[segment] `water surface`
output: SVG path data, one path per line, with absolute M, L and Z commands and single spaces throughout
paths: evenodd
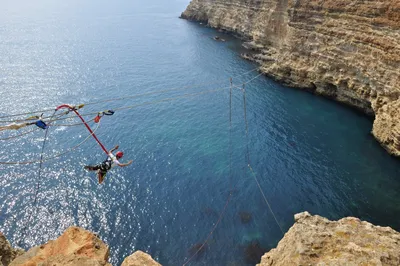
M 256 66 L 239 58 L 239 43 L 228 36 L 226 43 L 213 41 L 214 30 L 177 18 L 189 1 L 91 1 L 5 1 L 0 10 L 0 78 L 1 116 L 54 107 L 63 103 L 75 104 L 177 88 L 188 88 L 86 106 L 80 112 L 87 113 L 157 101 L 161 102 L 118 111 L 112 116 L 103 118 L 96 134 L 109 149 L 118 143 L 127 155 L 123 160 L 135 159 L 133 166 L 110 171 L 104 185 L 98 185 L 95 175 L 84 171 L 82 166 L 103 161 L 104 155 L 94 140 L 90 139 L 73 152 L 43 164 L 42 175 L 38 176 L 38 165 L 0 166 L 0 229 L 12 243 L 27 248 L 56 237 L 69 226 L 77 225 L 98 233 L 111 249 L 111 262 L 118 266 L 123 258 L 138 249 L 148 252 L 163 265 L 181 265 L 190 257 L 189 249 L 204 240 L 217 220 L 226 202 L 231 184 L 235 189 L 223 219 L 212 236 L 206 249 L 191 265 L 242 265 L 246 263 L 243 249 L 254 240 L 266 248 L 274 247 L 282 236 L 247 167 L 246 152 L 248 143 L 251 164 L 281 227 L 286 231 L 293 223 L 293 215 L 304 210 L 333 219 L 351 215 L 381 225 L 388 225 L 400 231 L 400 164 L 383 150 L 370 134 L 372 123 L 365 117 L 335 103 L 298 90 L 286 88 L 262 76 L 246 85 L 248 129 L 249 135 L 246 139 L 242 91 L 237 88 L 233 90 L 231 134 L 229 123 L 229 78 L 253 70 Z M 45 131 L 39 130 L 20 138 L 0 142 L 0 161 L 17 161 L 38 160 Z M 88 134 L 83 126 L 72 127 L 59 126 L 50 128 L 44 156 L 54 155 L 82 142 Z M 233 79 L 238 84 L 257 76 L 255 71 Z M 249 224 L 242 224 L 239 212 L 250 212 L 252 216 Z M 184 98 L 168 99 L 225 87 L 225 89 Z M 38 180 L 40 185 L 36 208 L 32 206 Z M 230 138 L 232 142 L 232 175 L 230 169 Z M 0 133 L 1 139 L 18 133 Z M 76 119 L 55 123 L 78 123 Z M 26 226 L 25 237 L 20 240 Z

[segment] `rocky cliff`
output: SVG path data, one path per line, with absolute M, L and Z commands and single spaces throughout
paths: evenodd
M 12 249 L 5 237 L 0 232 L 0 266 L 40 266 L 78 266 L 113 266 L 108 262 L 109 252 L 109 247 L 104 243 L 94 234 L 79 227 L 69 227 L 57 240 L 51 240 L 45 244 L 31 248 L 26 252 Z M 155 266 L 160 266 L 149 255 L 141 251 L 137 251 L 126 259 L 121 266 L 134 266 L 138 265 Z
M 10 264 L 16 257 L 23 254 L 24 252 L 23 250 L 15 249 L 12 248 L 10 244 L 2 233 L 0 231 L 0 266 L 6 266 Z
M 234 0 L 193 0 L 182 14 L 182 18 L 205 22 L 210 26 L 236 33 L 248 41 L 247 45 L 258 52 L 254 55 L 246 57 L 261 63 L 261 70 L 270 76 L 290 86 L 304 89 L 331 98 L 359 109 L 366 113 L 375 117 L 372 133 L 387 151 L 393 155 L 400 156 L 400 0 Z
M 376 226 L 352 217 L 345 218 L 335 222 L 319 216 L 312 216 L 306 212 L 295 215 L 295 223 L 285 235 L 276 248 L 271 250 L 262 257 L 260 266 L 320 265 L 400 265 L 400 234 L 389 227 Z M 76 266 L 112 266 L 108 263 L 109 247 L 94 234 L 79 227 L 69 227 L 60 237 L 45 244 L 31 248 L 25 253 L 21 250 L 14 250 L 0 232 L 0 266 L 13 266 L 17 265 L 28 266 Z M 154 261 L 151 256 L 141 251 L 137 251 L 124 260 L 121 266 L 162 266 L 158 262 Z
M 355 265 L 400 265 L 400 234 L 389 227 L 385 227 L 375 226 L 367 222 L 361 221 L 357 218 L 349 217 L 336 221 L 331 221 L 319 216 L 311 216 L 307 211 L 299 214 L 295 215 L 295 223 L 285 235 L 276 248 L 271 250 L 262 257 L 261 262 L 258 266 L 269 266 L 312 265 L 346 265 L 350 266 Z

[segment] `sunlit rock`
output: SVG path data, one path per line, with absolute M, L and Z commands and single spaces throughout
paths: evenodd
M 28 266 L 39 265 L 46 265 L 57 266 L 66 265 L 71 266 L 76 265 L 89 266 L 111 266 L 108 262 L 109 252 L 109 247 L 105 244 L 96 236 L 90 232 L 78 227 L 70 227 L 58 238 L 55 240 L 51 240 L 45 244 L 31 248 L 24 254 L 18 257 L 10 264 L 11 266 L 24 265 Z
M 344 218 L 338 221 L 331 221 L 318 215 L 312 216 L 307 211 L 299 214 L 295 215 L 295 223 L 289 230 L 278 244 L 278 246 L 267 253 L 263 256 L 261 261 L 260 266 L 276 266 L 280 265 L 285 266 L 298 265 L 400 265 L 400 234 L 389 227 L 385 227 L 375 226 L 369 223 L 353 217 Z

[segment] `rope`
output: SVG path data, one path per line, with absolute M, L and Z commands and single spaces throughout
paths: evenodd
M 33 213 L 37 211 L 37 207 L 36 202 L 37 202 L 38 194 L 40 189 L 41 173 L 43 162 L 43 157 L 45 146 L 47 140 L 48 130 L 49 132 L 49 127 L 47 127 L 45 131 L 45 133 L 40 156 L 40 161 L 38 173 L 38 179 L 37 183 L 36 188 L 34 199 L 32 206 L 33 208 L 34 206 L 34 210 L 31 211 L 28 217 L 28 219 L 23 229 L 22 230 L 22 235 L 19 240 L 18 244 L 19 246 L 21 242 L 24 237 L 27 228 L 29 224 Z M 56 110 L 55 110 L 52 116 L 53 116 L 56 114 Z
M 4 138 L 1 138 L 0 141 L 3 141 L 12 139 L 21 137 L 28 134 L 36 131 L 40 129 L 39 128 L 35 128 L 35 129 L 22 133 L 18 135 L 8 137 Z
M 124 107 L 116 108 L 112 109 L 115 111 L 125 110 L 148 105 L 161 103 L 178 99 L 185 98 L 193 96 L 201 95 L 203 94 L 210 93 L 226 89 L 227 87 L 223 87 L 225 88 L 221 88 L 210 90 L 204 91 L 197 93 L 185 94 L 180 96 L 153 101 L 143 103 Z M 87 113 L 81 114 L 82 117 L 96 115 L 99 113 L 97 112 L 90 112 L 92 113 Z M 72 116 L 69 117 L 56 119 L 50 120 L 50 122 L 63 120 L 73 118 Z
M 227 87 L 223 88 L 222 88 L 205 91 L 199 93 L 183 94 L 185 95 L 170 98 L 149 102 L 144 103 L 130 106 L 113 109 L 114 110 L 116 111 L 130 109 L 138 107 L 147 105 L 160 103 L 174 100 L 178 99 L 185 98 L 193 96 L 202 95 L 208 93 L 216 92 L 219 91 L 227 89 L 225 88 Z
M 14 162 L 0 162 L 0 165 L 25 165 L 39 163 L 49 161 L 55 159 L 71 152 L 76 149 L 80 146 L 82 145 L 96 132 L 100 125 L 100 123 L 98 123 L 96 128 L 93 131 L 93 133 L 89 134 L 83 141 L 76 145 L 68 149 L 65 152 L 59 153 L 51 157 L 48 157 L 44 159 L 36 161 Z
M 54 111 L 54 108 L 50 109 L 47 109 L 34 111 L 30 112 L 15 114 L 3 116 L 0 116 L 0 118 L 16 117 L 17 116 L 27 115 L 37 113 L 43 113 L 51 111 Z
M 190 86 L 182 88 L 178 88 L 167 90 L 152 92 L 140 94 L 129 96 L 124 97 L 105 100 L 93 102 L 90 102 L 83 105 L 90 105 L 98 103 L 115 101 L 125 99 L 132 98 L 136 98 L 141 96 L 154 94 L 171 91 L 183 90 L 188 88 L 192 88 L 197 87 L 195 86 L 188 87 Z M 9 123 L 27 121 L 25 120 L 1 120 L 0 123 Z M 50 122 L 69 119 L 75 117 L 73 116 L 68 116 L 68 117 L 53 119 L 51 121 L 47 121 L 45 122 Z M 263 74 L 262 72 L 251 79 L 245 82 L 244 84 L 247 84 L 251 82 Z M 97 112 L 90 112 L 92 113 L 87 113 L 81 114 L 82 117 L 87 116 L 93 115 L 97 115 L 99 113 Z M 259 68 L 255 68 L 243 74 L 235 76 L 238 77 L 247 74 L 254 71 L 258 69 Z M 236 89 L 239 85 L 233 85 Z M 47 119 L 50 117 L 44 117 L 41 119 Z M 210 84 L 205 84 L 207 85 L 216 84 L 214 83 L 208 83 Z M 122 110 L 120 109 L 113 109 L 116 110 Z M 201 85 L 196 86 L 198 87 Z
M 131 106 L 123 107 L 115 109 L 113 110 L 119 110 L 130 109 L 146 105 L 154 104 L 173 100 L 192 96 L 197 95 L 201 95 L 207 93 L 218 91 L 225 89 L 226 88 L 222 88 L 208 91 L 204 91 L 200 93 L 186 94 L 182 96 L 171 98 L 164 99 L 157 101 L 149 102 L 141 104 L 139 104 Z M 0 162 L 0 165 L 24 165 L 38 163 L 41 161 L 24 161 L 22 162 Z M 61 153 L 51 157 L 47 158 L 43 161 L 47 161 L 58 157 L 66 153 Z M 51 122 L 56 121 L 58 120 L 56 119 L 52 120 L 50 120 Z M 93 114 L 98 114 L 98 112 L 97 112 Z M 90 134 L 91 137 L 94 134 Z
M 202 244 L 197 250 L 187 261 L 183 263 L 183 266 L 186 266 L 204 247 L 207 243 L 221 221 L 225 213 L 233 194 L 232 183 L 232 130 L 232 91 L 233 87 L 232 78 L 230 80 L 231 85 L 230 87 L 229 107 L 230 109 L 229 114 L 229 118 L 230 140 L 229 144 L 230 154 L 230 186 L 229 184 L 230 189 L 228 197 L 222 210 L 219 216 L 217 221 L 212 228 L 210 232 L 207 236 L 205 240 Z
M 100 141 L 94 133 L 90 127 L 83 118 L 77 110 L 76 108 L 69 105 L 64 104 L 56 108 L 56 110 L 58 110 L 63 108 L 67 108 L 72 111 L 77 115 L 88 130 L 92 135 L 93 137 L 100 146 L 104 152 L 108 155 L 109 152 L 108 151 L 105 147 Z
M 35 128 L 35 129 L 22 133 L 18 135 L 8 137 L 4 138 L 0 138 L 0 141 L 3 141 L 12 139 L 16 138 L 21 137 L 28 134 L 36 131 L 40 129 L 39 128 Z M 67 127 L 78 126 L 83 124 L 85 123 L 79 122 L 81 123 L 69 124 L 53 124 L 50 126 L 55 127 Z M 86 122 L 90 122 L 94 121 L 94 118 L 89 120 Z
M 175 88 L 164 90 L 156 91 L 140 94 L 133 95 L 122 97 L 102 100 L 85 103 L 85 105 L 91 105 L 95 104 L 108 102 L 121 100 L 125 99 L 134 98 L 155 94 L 168 92 L 172 91 L 176 91 L 205 86 L 221 83 L 226 79 L 218 79 L 220 80 L 216 80 L 206 83 L 201 83 L 190 86 Z M 0 119 L 19 116 L 32 114 L 39 113 L 43 113 L 55 110 L 53 109 L 43 109 L 45 110 L 41 110 L 10 115 L 0 116 Z M 255 68 L 238 75 L 234 76 L 234 78 L 235 78 L 246 75 L 250 73 L 259 69 L 259 67 Z M 6 121 L 2 120 L 0 123 L 7 122 L 24 121 L 26 120 L 20 120 Z
M 42 121 L 49 118 L 53 118 L 54 116 L 43 117 L 43 112 L 40 116 L 30 117 L 25 119 L 9 120 L 4 120 L 0 121 L 0 123 L 17 123 L 29 121 L 30 122 L 39 120 L 43 120 Z M 56 117 L 60 117 L 69 113 L 70 112 L 65 112 L 56 116 Z M 53 108 L 52 110 L 54 110 Z
M 164 90 L 156 91 L 140 94 L 133 95 L 122 97 L 109 99 L 97 101 L 90 102 L 85 104 L 86 106 L 89 105 L 114 101 L 117 101 L 127 99 L 137 98 L 143 96 L 168 92 L 175 91 L 185 90 L 187 89 L 200 87 L 210 85 L 218 84 L 224 82 L 223 78 L 218 80 L 216 80 L 206 83 L 202 83 L 191 86 L 188 86 L 177 88 L 168 89 Z M 259 69 L 259 67 L 258 67 L 251 70 L 238 75 L 233 78 L 236 78 L 245 75 Z M 232 79 L 231 77 L 230 80 Z
M 233 155 L 232 146 L 232 100 L 233 82 L 231 77 L 230 82 L 230 92 L 229 111 L 229 144 L 230 162 L 230 188 L 231 192 L 233 192 L 232 185 L 232 153 Z
M 249 146 L 248 127 L 246 98 L 246 93 L 245 86 L 243 83 L 243 97 L 244 117 L 245 122 L 246 138 L 246 157 L 247 165 L 251 172 L 263 197 L 275 221 L 283 235 L 285 235 L 284 234 L 283 230 L 276 217 L 272 209 L 270 204 L 267 199 L 263 191 L 255 173 L 252 167 L 251 168 L 250 157 Z
M 70 127 L 82 125 L 85 123 L 81 122 L 78 122 L 80 123 L 70 124 L 58 124 L 50 125 L 53 127 Z M 96 119 L 94 118 L 91 119 L 85 122 L 88 122 L 86 123 L 94 121 Z

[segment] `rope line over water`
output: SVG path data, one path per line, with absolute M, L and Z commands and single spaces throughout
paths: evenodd
M 38 179 L 34 196 L 33 204 L 32 205 L 33 209 L 30 213 L 26 222 L 25 225 L 22 230 L 22 234 L 18 243 L 19 246 L 21 242 L 25 235 L 26 231 L 28 227 L 33 213 L 36 213 L 37 209 L 37 200 L 40 188 L 42 166 L 44 161 L 43 160 L 44 151 L 47 140 L 48 133 L 49 131 L 49 127 L 47 127 L 45 131 L 44 139 L 42 145 L 40 157 L 40 161 L 38 173 Z M 55 115 L 57 111 L 55 110 L 52 116 L 54 116 Z
M 71 152 L 81 146 L 91 137 L 95 137 L 95 133 L 101 124 L 97 122 L 97 127 L 92 131 L 87 123 L 82 116 L 98 115 L 102 112 L 92 112 L 81 114 L 79 117 L 83 122 L 72 124 L 55 124 L 56 121 L 71 119 L 76 116 L 61 117 L 68 114 L 71 110 L 77 112 L 75 106 L 68 106 L 70 110 L 56 116 L 57 111 L 61 106 L 55 110 L 51 109 L 26 113 L 5 116 L 1 116 L 0 118 L 6 118 L 41 112 L 46 112 L 52 110 L 55 112 L 50 116 L 41 118 L 49 125 L 46 129 L 40 155 L 40 160 L 21 162 L 0 162 L 0 165 L 30 164 L 39 163 L 38 178 L 33 198 L 32 209 L 27 218 L 22 229 L 22 235 L 19 244 L 26 234 L 33 215 L 37 212 L 37 206 L 41 184 L 42 167 L 44 162 L 60 157 Z M 186 260 L 183 264 L 184 266 L 194 259 L 199 252 L 203 249 L 208 242 L 222 220 L 228 208 L 230 201 L 232 200 L 233 192 L 237 184 L 233 186 L 233 172 L 232 165 L 233 155 L 232 132 L 232 98 L 233 90 L 237 88 L 243 91 L 243 101 L 244 117 L 246 133 L 246 152 L 245 157 L 246 163 L 252 174 L 265 201 L 279 228 L 283 235 L 283 231 L 257 179 L 256 175 L 251 166 L 250 162 L 249 139 L 249 131 L 246 107 L 246 91 L 245 86 L 263 74 L 261 73 L 241 84 L 233 84 L 233 78 L 229 79 L 230 83 L 230 87 L 225 87 L 192 93 L 188 93 L 174 97 L 140 103 L 128 106 L 123 106 L 111 110 L 115 111 L 126 110 L 148 105 L 157 104 L 173 101 L 179 99 L 211 93 L 225 90 L 229 88 L 229 194 L 215 224 L 213 226 L 202 244 L 193 255 Z M 49 128 L 55 126 L 77 126 L 84 125 L 89 129 L 90 133 L 83 141 L 65 151 L 46 158 L 44 152 L 48 137 Z M 177 88 L 121 97 L 101 100 L 79 105 L 78 109 L 86 105 L 91 105 L 141 97 L 146 95 L 159 94 L 172 91 L 184 90 L 190 88 L 195 88 L 196 86 Z M 37 130 L 37 129 L 20 134 L 0 140 L 5 140 L 22 136 Z M 235 77 L 244 75 L 254 71 L 259 68 L 256 68 Z M 88 121 L 100 122 L 94 118 Z M 26 120 L 15 120 L 11 122 L 17 121 L 21 122 Z M 105 152 L 105 146 L 100 145 Z M 10 121 L 0 121 L 1 123 Z
M 28 131 L 20 134 L 4 138 L 1 138 L 0 141 L 3 141 L 17 138 L 21 137 L 36 131 L 40 129 L 38 128 L 34 128 L 36 129 L 30 130 Z
M 84 103 L 86 106 L 96 104 L 102 103 L 122 100 L 126 99 L 130 99 L 149 95 L 169 92 L 174 91 L 184 90 L 192 88 L 217 84 L 224 82 L 227 79 L 219 79 L 206 83 L 201 83 L 195 84 L 191 86 L 186 86 L 184 87 L 167 89 L 165 90 L 155 91 L 139 94 L 126 96 L 122 97 L 107 99 L 95 101 Z M 44 113 L 49 112 L 54 110 L 53 108 L 49 109 L 40 110 L 15 114 L 0 116 L 0 119 L 20 116 L 33 114 L 38 113 Z M 237 78 L 246 75 L 255 71 L 259 70 L 259 67 L 257 67 L 238 75 L 234 76 L 234 78 Z M 19 120 L 0 120 L 0 123 L 21 122 L 26 120 L 17 119 Z
M 38 195 L 40 190 L 41 178 L 41 174 L 43 162 L 45 162 L 49 160 L 49 158 L 45 160 L 43 157 L 45 145 L 47 141 L 48 131 L 50 127 L 49 126 L 46 130 L 45 135 L 42 146 L 40 160 L 36 162 L 40 162 L 39 167 L 38 175 L 38 179 L 36 187 L 35 194 L 32 206 L 33 210 L 30 213 L 28 217 L 22 230 L 22 233 L 19 241 L 18 244 L 20 246 L 22 242 L 22 240 L 26 234 L 26 230 L 28 229 L 32 216 L 32 214 L 37 212 L 37 203 Z M 98 122 L 97 126 L 90 135 L 87 136 L 82 142 L 75 146 L 71 148 L 67 151 L 59 154 L 58 155 L 51 158 L 50 159 L 56 158 L 73 151 L 75 149 L 82 145 L 84 143 L 96 132 L 100 125 Z
M 225 88 L 220 88 L 218 89 L 211 90 L 205 91 L 203 91 L 199 93 L 185 94 L 184 95 L 171 98 L 168 98 L 155 101 L 147 102 L 135 105 L 117 108 L 113 110 L 123 110 L 136 108 L 142 106 L 161 103 L 171 101 L 178 99 L 201 95 L 208 93 L 216 92 L 219 91 L 227 89 Z M 0 162 L 0 165 L 25 165 L 29 164 L 40 163 L 40 161 L 24 161 L 22 162 Z M 63 155 L 72 151 L 71 149 L 70 151 L 68 152 L 61 153 L 51 157 L 45 158 L 45 162 L 46 161 L 57 158 Z M 64 119 L 65 118 L 58 118 L 60 119 L 55 119 L 49 120 L 49 124 L 50 123 Z M 95 112 L 90 114 L 86 114 L 86 116 L 91 115 L 97 115 L 98 113 L 99 112 Z M 84 114 L 80 115 L 84 117 Z M 84 124 L 83 122 L 80 124 Z M 51 124 L 48 125 L 51 126 Z M 93 134 L 89 135 L 90 136 Z
M 187 261 L 183 263 L 183 266 L 186 266 L 189 262 L 193 260 L 196 255 L 202 250 L 207 243 L 221 221 L 226 211 L 233 194 L 232 181 L 232 93 L 233 87 L 232 78 L 230 79 L 231 87 L 230 85 L 229 106 L 229 129 L 230 133 L 229 150 L 230 156 L 229 154 L 230 159 L 229 168 L 230 166 L 229 188 L 229 194 L 226 201 L 224 206 L 219 216 L 217 221 L 212 228 L 210 232 L 207 236 L 205 240 L 202 244 L 197 250 Z
M 249 147 L 248 126 L 247 112 L 246 95 L 246 89 L 244 83 L 243 85 L 243 100 L 244 118 L 245 122 L 246 142 L 246 159 L 247 165 L 251 172 L 255 181 L 256 182 L 260 192 L 262 194 L 263 198 L 267 205 L 275 221 L 284 236 L 284 232 L 275 215 L 268 200 L 267 199 L 263 191 L 255 173 L 252 167 L 251 168 L 250 157 Z
M 41 159 L 41 160 L 32 161 L 14 162 L 0 162 L 0 165 L 26 165 L 40 163 L 49 161 L 60 157 L 69 153 L 73 151 L 82 145 L 89 140 L 89 138 L 95 134 L 100 125 L 100 123 L 98 123 L 96 128 L 93 131 L 93 133 L 90 133 L 83 141 L 76 145 L 68 149 L 64 152 L 62 152 L 50 157 L 45 157 L 44 160 L 42 156 Z

